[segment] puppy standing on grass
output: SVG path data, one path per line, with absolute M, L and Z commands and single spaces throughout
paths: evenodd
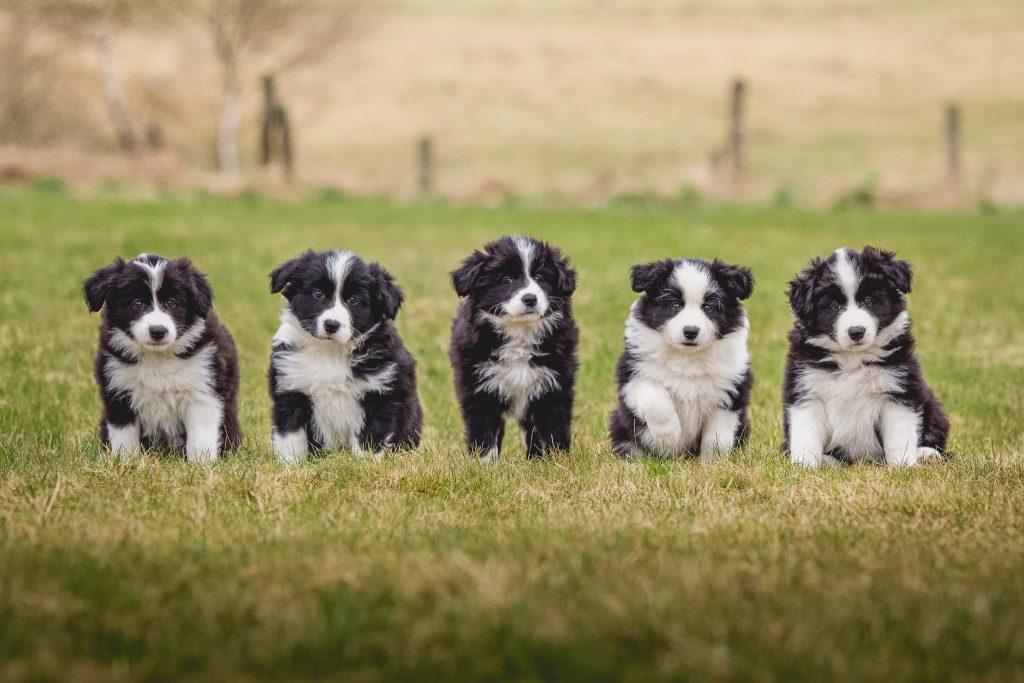
M 280 326 L 273 338 L 268 386 L 273 404 L 273 451 L 282 463 L 296 463 L 305 459 L 310 449 L 349 449 L 357 456 L 371 455 L 379 457 L 393 448 L 414 447 L 420 442 L 423 415 L 417 392 L 414 359 L 402 342 L 394 323 L 404 296 L 392 277 L 379 263 L 367 263 L 348 251 L 309 252 L 278 267 L 271 275 L 271 292 L 285 295 Z
M 188 259 L 172 260 L 145 253 L 128 262 L 118 258 L 84 282 L 83 293 L 91 312 L 103 311 L 94 370 L 104 408 L 100 426 L 100 439 L 116 456 L 136 455 L 144 448 L 185 453 L 187 460 L 199 462 L 215 461 L 220 452 L 239 446 L 243 438 L 237 415 L 239 368 L 234 340 L 212 311 L 212 290 L 204 275 L 194 268 Z
M 643 294 L 633 305 L 626 323 L 625 349 L 617 364 L 618 404 L 610 417 L 609 434 L 613 451 L 620 456 L 652 455 L 673 457 L 699 454 L 704 461 L 745 442 L 750 430 L 748 410 L 753 379 L 747 347 L 749 324 L 741 302 L 752 294 L 754 283 L 750 269 L 718 261 L 710 262 L 693 259 L 666 260 L 632 267 L 632 289 Z
M 571 298 L 576 286 L 576 274 L 560 250 L 530 237 L 505 237 L 490 243 L 467 258 L 452 275 L 453 287 L 462 299 L 453 323 L 449 356 L 453 367 L 456 392 L 461 408 L 469 452 L 478 454 L 484 462 L 496 462 L 499 457 L 507 417 L 518 420 L 529 457 L 538 457 L 553 449 L 566 450 L 570 447 L 578 332 L 572 313 Z
M 883 459 L 889 466 L 912 466 L 924 460 L 940 457 L 946 446 L 949 424 L 941 405 L 925 381 L 916 356 L 905 295 L 911 291 L 912 271 L 909 263 L 896 259 L 894 254 L 867 245 L 862 252 L 841 248 L 825 259 L 816 258 L 789 284 L 789 298 L 794 317 L 783 387 L 785 447 L 793 462 L 815 468 L 825 462 Z

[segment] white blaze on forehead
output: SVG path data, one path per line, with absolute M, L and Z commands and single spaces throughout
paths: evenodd
M 534 255 L 535 245 L 533 241 L 526 237 L 521 236 L 517 236 L 512 238 L 514 244 L 519 252 L 523 263 L 524 271 L 524 275 L 529 278 L 532 262 Z
M 149 280 L 151 289 L 155 295 L 159 290 L 162 285 L 163 275 L 168 262 L 166 259 L 159 259 L 154 263 L 150 263 L 151 255 L 143 253 L 136 257 L 132 262 L 145 271 Z
M 329 255 L 326 260 L 326 265 L 329 275 L 335 286 L 335 298 L 340 297 L 340 293 L 352 264 L 353 254 L 349 252 L 336 250 Z
M 696 264 L 685 261 L 676 266 L 672 277 L 676 287 L 684 294 L 684 305 L 688 307 L 692 304 L 699 306 L 703 301 L 706 294 L 714 288 L 709 272 L 704 268 Z
M 854 302 L 860 283 L 860 276 L 855 265 L 849 256 L 849 250 L 845 248 L 840 248 L 835 251 L 836 260 L 832 267 L 833 272 L 836 276 L 839 284 L 846 298 L 848 303 Z

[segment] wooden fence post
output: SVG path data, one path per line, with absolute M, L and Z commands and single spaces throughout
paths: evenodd
M 285 171 L 286 179 L 291 182 L 293 174 L 293 164 L 292 139 L 289 120 L 285 108 L 277 99 L 274 86 L 273 76 L 268 75 L 263 78 L 263 92 L 264 98 L 261 122 L 261 134 L 260 155 L 261 165 L 267 166 L 272 162 L 275 156 L 280 156 Z
M 428 195 L 432 192 L 433 184 L 433 144 L 432 139 L 428 136 L 424 136 L 419 140 L 418 145 L 417 165 L 418 171 L 418 189 L 420 194 L 424 196 Z
M 961 119 L 959 106 L 952 104 L 947 106 L 945 120 L 945 131 L 948 167 L 947 171 L 949 184 L 956 189 L 960 189 L 962 178 L 961 155 Z
M 733 84 L 732 90 L 728 148 L 733 183 L 739 182 L 744 173 L 744 146 L 745 140 L 744 103 L 746 87 L 744 81 L 737 79 Z

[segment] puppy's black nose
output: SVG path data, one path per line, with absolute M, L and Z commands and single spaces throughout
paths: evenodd
M 331 319 L 326 319 L 323 324 L 325 330 L 328 334 L 332 334 L 336 332 L 340 329 L 341 325 L 339 321 Z
M 531 307 L 536 306 L 538 299 L 536 295 L 532 293 L 528 293 L 521 297 L 522 301 L 526 306 Z
M 698 335 L 701 329 L 697 326 L 684 326 L 683 331 L 684 337 L 688 340 L 694 340 Z
M 149 328 L 149 334 L 150 338 L 154 341 L 158 341 L 162 340 L 166 336 L 168 331 L 166 327 L 161 325 L 151 325 Z
M 866 332 L 866 328 L 862 326 L 853 326 L 848 329 L 848 334 L 851 339 L 855 341 L 859 341 L 864 338 Z

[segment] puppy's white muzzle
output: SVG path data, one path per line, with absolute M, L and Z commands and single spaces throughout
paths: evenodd
M 698 306 L 689 305 L 666 323 L 664 327 L 664 333 L 670 343 L 675 346 L 684 349 L 699 349 L 711 342 L 714 337 L 715 325 Z
M 346 343 L 352 339 L 352 327 L 351 316 L 347 308 L 339 303 L 331 308 L 324 311 L 317 319 L 316 336 L 323 339 L 331 339 L 341 343 Z
M 516 292 L 512 297 L 501 305 L 508 318 L 524 320 L 538 320 L 547 313 L 549 306 L 549 300 L 546 294 L 536 281 L 531 279 L 527 286 Z
M 131 328 L 131 333 L 135 340 L 143 345 L 154 348 L 160 348 L 168 346 L 174 342 L 178 336 L 176 326 L 170 315 L 158 309 L 147 313 L 132 323 Z
M 876 319 L 867 311 L 854 305 L 848 307 L 838 318 L 835 325 L 836 338 L 841 347 L 845 349 L 853 349 L 869 347 L 875 341 L 878 331 L 878 325 Z

